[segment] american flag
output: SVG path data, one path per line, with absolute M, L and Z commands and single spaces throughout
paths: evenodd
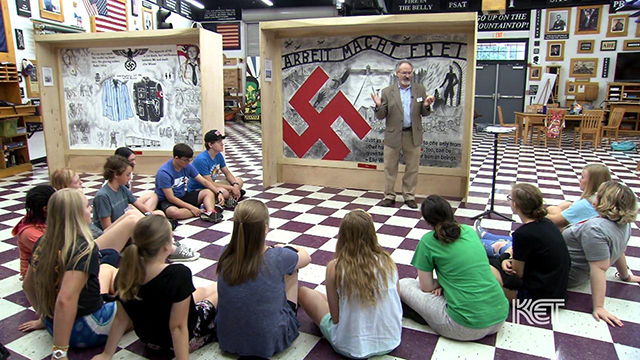
M 92 17 L 97 15 L 98 14 L 97 11 L 96 0 L 83 0 L 83 2 L 89 16 Z
M 231 23 L 229 24 L 217 24 L 215 32 L 219 33 L 223 38 L 223 50 L 240 50 L 240 34 L 239 23 Z
M 94 19 L 95 23 L 95 32 L 127 31 L 128 30 L 126 6 L 126 0 L 88 0 L 96 3 L 97 14 Z

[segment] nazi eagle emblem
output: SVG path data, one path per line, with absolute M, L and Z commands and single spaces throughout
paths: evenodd
M 144 55 L 149 49 L 139 49 L 133 50 L 129 47 L 128 50 L 121 49 L 117 50 L 112 50 L 115 55 L 123 56 L 127 58 L 127 60 L 124 65 L 125 69 L 129 71 L 135 70 L 138 64 L 134 61 L 134 57 Z

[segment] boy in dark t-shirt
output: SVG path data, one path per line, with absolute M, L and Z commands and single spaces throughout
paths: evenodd
M 216 204 L 222 206 L 224 202 L 223 192 L 211 182 L 205 180 L 191 163 L 193 156 L 193 151 L 187 144 L 176 144 L 173 149 L 173 158 L 162 165 L 156 173 L 155 182 L 155 192 L 158 196 L 159 200 L 158 208 L 164 212 L 169 219 L 186 219 L 197 215 L 202 220 L 217 223 L 222 221 L 221 208 L 216 209 Z M 189 178 L 198 182 L 206 188 L 188 192 L 186 189 Z M 201 210 L 200 205 L 204 205 L 204 211 Z

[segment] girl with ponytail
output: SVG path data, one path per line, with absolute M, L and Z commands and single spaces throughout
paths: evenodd
M 249 357 L 271 358 L 274 353 L 285 350 L 297 338 L 300 324 L 297 318 L 298 282 L 297 270 L 309 264 L 312 259 L 302 247 L 286 246 L 267 247 L 265 241 L 269 226 L 269 213 L 266 205 L 258 200 L 249 199 L 239 203 L 235 209 L 233 230 L 230 242 L 223 250 L 217 265 L 219 304 L 219 313 L 216 319 L 220 349 L 226 352 Z
M 542 194 L 538 188 L 529 184 L 522 183 L 514 185 L 508 198 L 511 204 L 512 211 L 520 218 L 523 224 L 513 232 L 513 245 L 506 245 L 509 249 L 497 258 L 493 257 L 490 261 L 494 275 L 502 287 L 508 299 L 554 299 L 565 300 L 567 293 L 568 278 L 571 262 L 567 248 L 560 231 L 556 224 L 546 217 Z M 492 240 L 482 239 L 487 251 L 493 253 Z
M 156 350 L 173 350 L 177 360 L 189 359 L 189 353 L 216 339 L 214 322 L 218 297 L 215 282 L 204 288 L 195 288 L 192 281 L 192 274 L 189 268 L 181 264 L 166 264 L 167 259 L 174 251 L 173 235 L 170 224 L 164 216 L 150 215 L 140 220 L 135 226 L 133 232 L 133 244 L 126 248 L 123 254 L 122 264 L 115 280 L 115 286 L 118 310 L 103 353 L 93 359 L 111 359 L 117 350 L 117 346 L 125 332 L 132 326 L 136 334 L 145 345 Z
M 418 279 L 405 278 L 400 280 L 400 297 L 407 308 L 405 314 L 413 314 L 414 320 L 427 324 L 437 333 L 445 337 L 462 341 L 473 341 L 495 333 L 501 328 L 508 315 L 509 305 L 498 283 L 493 276 L 483 247 L 473 229 L 466 225 L 461 225 L 456 221 L 450 204 L 440 196 L 432 195 L 424 200 L 421 207 L 422 217 L 434 229 L 423 236 L 417 246 L 411 264 L 418 269 Z M 437 281 L 433 276 L 434 269 L 437 274 Z
M 396 265 L 388 253 L 379 245 L 373 221 L 370 215 L 362 210 L 353 210 L 344 217 L 340 225 L 334 259 L 328 263 L 326 274 L 326 295 L 306 287 L 300 287 L 299 295 L 301 305 L 336 351 L 342 355 L 352 358 L 364 358 L 389 353 L 400 344 L 402 327 L 402 308 L 398 292 L 398 274 Z

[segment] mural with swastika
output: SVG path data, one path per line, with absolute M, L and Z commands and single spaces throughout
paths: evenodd
M 430 116 L 423 117 L 424 136 L 421 151 L 421 166 L 456 168 L 462 167 L 462 149 L 466 76 L 467 35 L 463 34 L 447 34 L 443 35 L 405 35 L 309 38 L 282 39 L 283 118 L 283 151 L 285 157 L 377 163 L 383 163 L 385 121 L 376 119 L 374 113 L 374 105 L 370 95 L 396 82 L 395 65 L 399 60 L 408 59 L 414 66 L 413 81 L 425 85 L 428 94 L 437 97 Z

